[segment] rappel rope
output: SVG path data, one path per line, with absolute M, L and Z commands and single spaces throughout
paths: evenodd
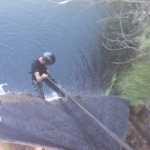
M 92 143 L 90 138 L 89 135 L 88 135 L 86 130 L 83 125 L 80 121 L 72 112 L 68 107 L 66 104 L 67 103 L 64 103 L 62 99 L 59 99 L 61 103 L 64 107 L 70 116 L 75 120 L 78 125 L 80 129 L 83 134 L 83 135 L 85 138 L 85 139 L 92 149 L 92 150 L 96 150 L 96 149 L 93 143 Z
M 67 94 L 55 83 L 49 78 L 47 79 L 52 83 L 62 92 L 63 92 L 66 97 L 72 101 L 81 109 L 89 116 L 104 130 L 107 134 L 111 137 L 121 146 L 127 150 L 133 150 L 131 147 L 124 142 L 115 134 L 110 130 L 103 124 L 94 116 L 87 110 L 82 106 L 75 100 L 72 98 Z M 62 100 L 61 101 L 64 103 Z M 68 107 L 67 104 L 66 106 Z
M 69 115 L 74 119 L 79 127 L 79 129 L 80 129 L 82 133 L 84 138 L 85 138 L 86 142 L 88 143 L 92 150 L 96 150 L 96 149 L 89 136 L 86 130 L 81 122 L 74 114 L 69 108 L 64 101 L 60 98 L 59 99 L 59 100 L 62 105 L 65 109 L 68 114 Z M 67 97 L 67 95 L 53 82 L 49 76 L 48 80 L 56 86 L 59 90 L 60 91 L 64 94 L 63 95 Z

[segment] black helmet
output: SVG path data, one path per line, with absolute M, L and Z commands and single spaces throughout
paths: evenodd
M 46 65 L 50 65 L 54 63 L 55 61 L 55 56 L 50 52 L 45 52 L 43 55 L 43 60 L 45 61 Z

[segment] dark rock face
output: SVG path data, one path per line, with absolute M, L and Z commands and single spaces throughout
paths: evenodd
M 126 140 L 126 141 L 130 146 L 134 148 L 134 150 L 149 150 L 150 148 L 150 106 L 131 106 L 130 109 L 130 123 L 128 133 Z
M 0 103 L 0 140 L 9 142 L 20 143 L 28 145 L 38 146 L 48 148 L 52 148 L 72 150 L 89 150 L 93 149 L 112 150 L 118 150 L 122 148 L 99 127 L 97 123 L 93 120 L 82 110 L 72 101 L 64 98 L 63 100 L 69 109 L 68 112 L 59 101 L 53 101 L 49 102 L 45 101 L 33 96 L 25 94 L 7 94 L 7 95 L 0 96 L 1 105 Z M 128 129 L 129 107 L 129 101 L 118 97 L 110 96 L 100 96 L 96 97 L 86 97 L 82 98 L 78 97 L 73 98 L 85 108 L 108 128 L 116 134 L 120 139 L 125 140 Z M 90 143 L 87 141 L 86 137 L 90 138 Z M 71 115 L 72 113 L 75 115 L 76 119 Z M 83 133 L 82 126 L 84 130 Z

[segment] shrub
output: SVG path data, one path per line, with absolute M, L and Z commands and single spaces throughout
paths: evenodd
M 121 81 L 119 83 L 119 88 L 120 86 L 122 93 L 121 91 L 121 96 L 125 98 L 127 98 L 131 100 L 131 104 L 134 105 L 145 105 L 150 104 L 150 61 L 148 61 L 144 62 L 142 61 L 135 64 L 134 65 L 132 70 L 125 71 L 122 75 L 121 77 Z

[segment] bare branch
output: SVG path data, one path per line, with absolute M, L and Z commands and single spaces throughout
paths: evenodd
M 104 43 L 103 41 L 103 44 L 104 48 L 105 48 L 110 51 L 119 51 L 129 49 L 134 49 L 132 50 L 139 52 L 143 52 L 141 51 L 140 50 L 133 47 L 128 47 L 130 46 L 126 47 L 115 49 L 108 48 Z
M 135 30 L 137 31 L 132 34 L 128 35 L 124 35 L 124 37 L 134 37 L 144 31 L 142 30 L 147 27 L 149 24 L 148 24 L 150 20 L 150 19 L 147 19 L 147 21 L 144 26 L 137 30 Z M 118 34 L 121 35 L 123 34 Z
M 137 49 L 134 47 L 128 46 L 123 40 L 124 46 L 126 46 L 126 48 L 129 48 L 135 50 L 135 51 L 139 51 L 139 52 L 143 53 L 141 50 Z
M 102 32 L 102 36 L 109 41 L 116 42 L 118 40 L 114 40 L 107 38 Z
M 131 40 L 126 40 L 126 42 L 127 42 L 134 45 L 139 47 L 139 44 L 137 44 Z
M 110 62 L 113 64 L 117 64 L 118 65 L 122 64 L 126 64 L 138 59 L 145 56 L 149 55 L 149 53 L 143 53 L 145 54 L 141 54 L 136 57 L 124 62 Z
M 103 45 L 107 50 L 112 51 L 116 51 L 125 50 L 126 48 L 127 47 L 116 49 L 112 49 L 107 47 L 104 43 L 103 41 Z
M 140 50 L 135 48 L 136 47 L 132 47 L 128 45 L 124 42 L 126 42 L 126 39 L 125 41 L 121 41 L 118 39 L 119 40 L 114 40 L 107 38 L 102 32 L 103 37 L 109 41 L 114 42 L 118 42 L 122 47 L 123 45 L 123 48 L 117 49 L 112 49 L 107 47 L 104 43 L 103 41 L 103 46 L 108 50 L 116 51 L 123 50 L 127 48 L 132 49 L 139 52 L 143 52 L 141 51 Z M 131 41 L 127 40 L 129 42 L 133 44 L 136 44 Z

